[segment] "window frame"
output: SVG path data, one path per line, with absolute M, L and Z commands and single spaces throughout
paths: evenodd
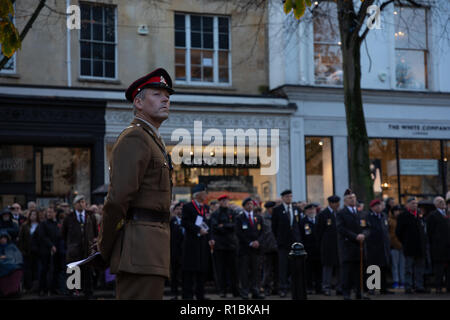
M 89 80 L 112 81 L 116 81 L 119 79 L 118 74 L 118 36 L 117 32 L 118 16 L 118 9 L 117 5 L 114 5 L 102 3 L 84 2 L 80 2 L 80 5 L 89 5 L 91 11 L 93 6 L 99 6 L 103 8 L 110 7 L 114 9 L 114 29 L 115 33 L 114 42 L 109 42 L 94 40 L 81 40 L 81 27 L 78 31 L 79 55 L 79 60 L 78 69 L 79 79 L 84 80 Z M 81 59 L 82 61 L 81 52 L 81 42 L 83 41 L 91 43 L 98 43 L 104 45 L 114 45 L 115 58 L 114 61 L 115 67 L 114 69 L 115 77 L 104 77 L 81 75 Z M 93 33 L 92 24 L 91 22 L 91 38 Z M 93 61 L 92 57 L 88 60 Z M 107 59 L 102 59 L 103 62 Z
M 175 54 L 177 49 L 185 49 L 185 66 L 186 80 L 179 80 L 174 77 L 176 85 L 201 86 L 208 87 L 206 86 L 217 87 L 232 87 L 232 58 L 231 54 L 232 50 L 231 37 L 231 16 L 221 15 L 200 14 L 195 14 L 180 12 L 174 12 L 174 22 L 175 20 L 175 15 L 182 15 L 185 19 L 185 47 L 179 47 L 174 44 Z M 202 48 L 191 48 L 191 16 L 208 17 L 213 18 L 213 82 L 197 81 L 191 80 L 191 49 L 197 50 L 195 49 L 206 50 Z M 228 22 L 228 48 L 226 51 L 228 54 L 228 82 L 219 82 L 219 52 L 225 50 L 219 48 L 219 18 L 227 18 Z M 176 66 L 175 59 L 174 60 L 174 66 Z
M 425 43 L 426 49 L 408 48 L 401 47 L 397 47 L 397 41 L 395 35 L 396 34 L 395 29 L 396 28 L 395 17 L 394 18 L 394 33 L 393 37 L 394 41 L 394 61 L 395 61 L 398 50 L 405 51 L 420 52 L 424 54 L 424 77 L 425 83 L 424 88 L 404 88 L 397 86 L 397 63 L 394 64 L 394 90 L 419 91 L 426 91 L 430 90 L 430 81 L 429 68 L 430 52 L 429 33 L 430 31 L 428 14 L 429 16 L 429 8 L 427 7 L 416 8 L 412 6 L 406 5 L 394 5 L 394 12 L 401 8 L 408 8 L 412 10 L 424 10 L 424 16 L 425 20 L 424 22 L 426 30 L 425 31 Z

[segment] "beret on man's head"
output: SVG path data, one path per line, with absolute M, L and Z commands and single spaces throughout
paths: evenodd
M 273 201 L 267 201 L 264 205 L 265 208 L 270 208 L 275 206 L 277 204 Z
M 244 206 L 249 202 L 254 200 L 250 197 L 249 197 L 245 199 L 244 199 L 242 203 L 242 206 Z
M 329 203 L 336 203 L 340 201 L 340 197 L 335 195 L 333 195 L 327 198 L 327 199 Z
M 292 191 L 290 190 L 285 190 L 279 195 L 283 196 L 287 195 L 292 194 Z
M 227 199 L 230 199 L 228 195 L 225 194 L 218 197 L 219 202 L 221 200 Z
M 131 102 L 133 102 L 136 95 L 141 91 L 146 88 L 155 88 L 166 89 L 169 93 L 173 95 L 174 91 L 172 88 L 172 81 L 167 71 L 162 68 L 158 68 L 150 73 L 138 79 L 131 84 L 128 88 L 125 93 L 126 99 Z
M 317 206 L 317 204 L 315 203 L 311 203 L 307 204 L 304 208 L 304 210 L 306 210 L 312 208 L 316 208 Z
M 192 189 L 192 194 L 198 193 L 199 192 L 206 191 L 206 186 L 203 184 L 202 183 L 195 185 Z
M 73 201 L 73 204 L 75 204 L 80 201 L 82 200 L 86 200 L 85 199 L 84 195 L 78 194 L 80 195 L 77 195 Z
M 379 204 L 381 204 L 381 201 L 378 199 L 373 199 L 370 203 L 370 207 L 373 207 Z
M 344 192 L 344 196 L 346 196 L 354 194 L 352 190 L 349 188 L 345 190 L 347 191 Z

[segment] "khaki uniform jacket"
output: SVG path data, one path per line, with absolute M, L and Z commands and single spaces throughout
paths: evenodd
M 103 258 L 110 266 L 111 273 L 116 274 L 122 272 L 169 277 L 170 259 L 170 230 L 169 223 L 171 195 L 172 190 L 171 171 L 168 161 L 161 149 L 166 150 L 164 144 L 147 124 L 135 118 L 129 127 L 123 131 L 117 140 L 112 150 L 112 155 L 110 163 L 110 183 L 107 198 L 105 202 L 103 216 L 98 243 L 99 249 Z M 142 208 L 167 213 L 167 222 L 157 222 L 126 220 L 129 208 Z

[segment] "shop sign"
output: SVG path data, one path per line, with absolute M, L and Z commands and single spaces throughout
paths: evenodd
M 434 159 L 400 159 L 400 175 L 428 175 L 435 176 L 439 175 L 439 169 L 438 160 Z

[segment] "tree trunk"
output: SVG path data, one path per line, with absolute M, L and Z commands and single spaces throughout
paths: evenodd
M 361 84 L 360 42 L 356 40 L 347 47 L 343 47 L 342 53 L 343 59 L 344 91 L 349 148 L 351 189 L 353 190 L 359 199 L 363 200 L 368 208 L 368 204 L 373 198 L 373 183 L 370 173 L 370 167 L 368 139 L 363 108 Z

